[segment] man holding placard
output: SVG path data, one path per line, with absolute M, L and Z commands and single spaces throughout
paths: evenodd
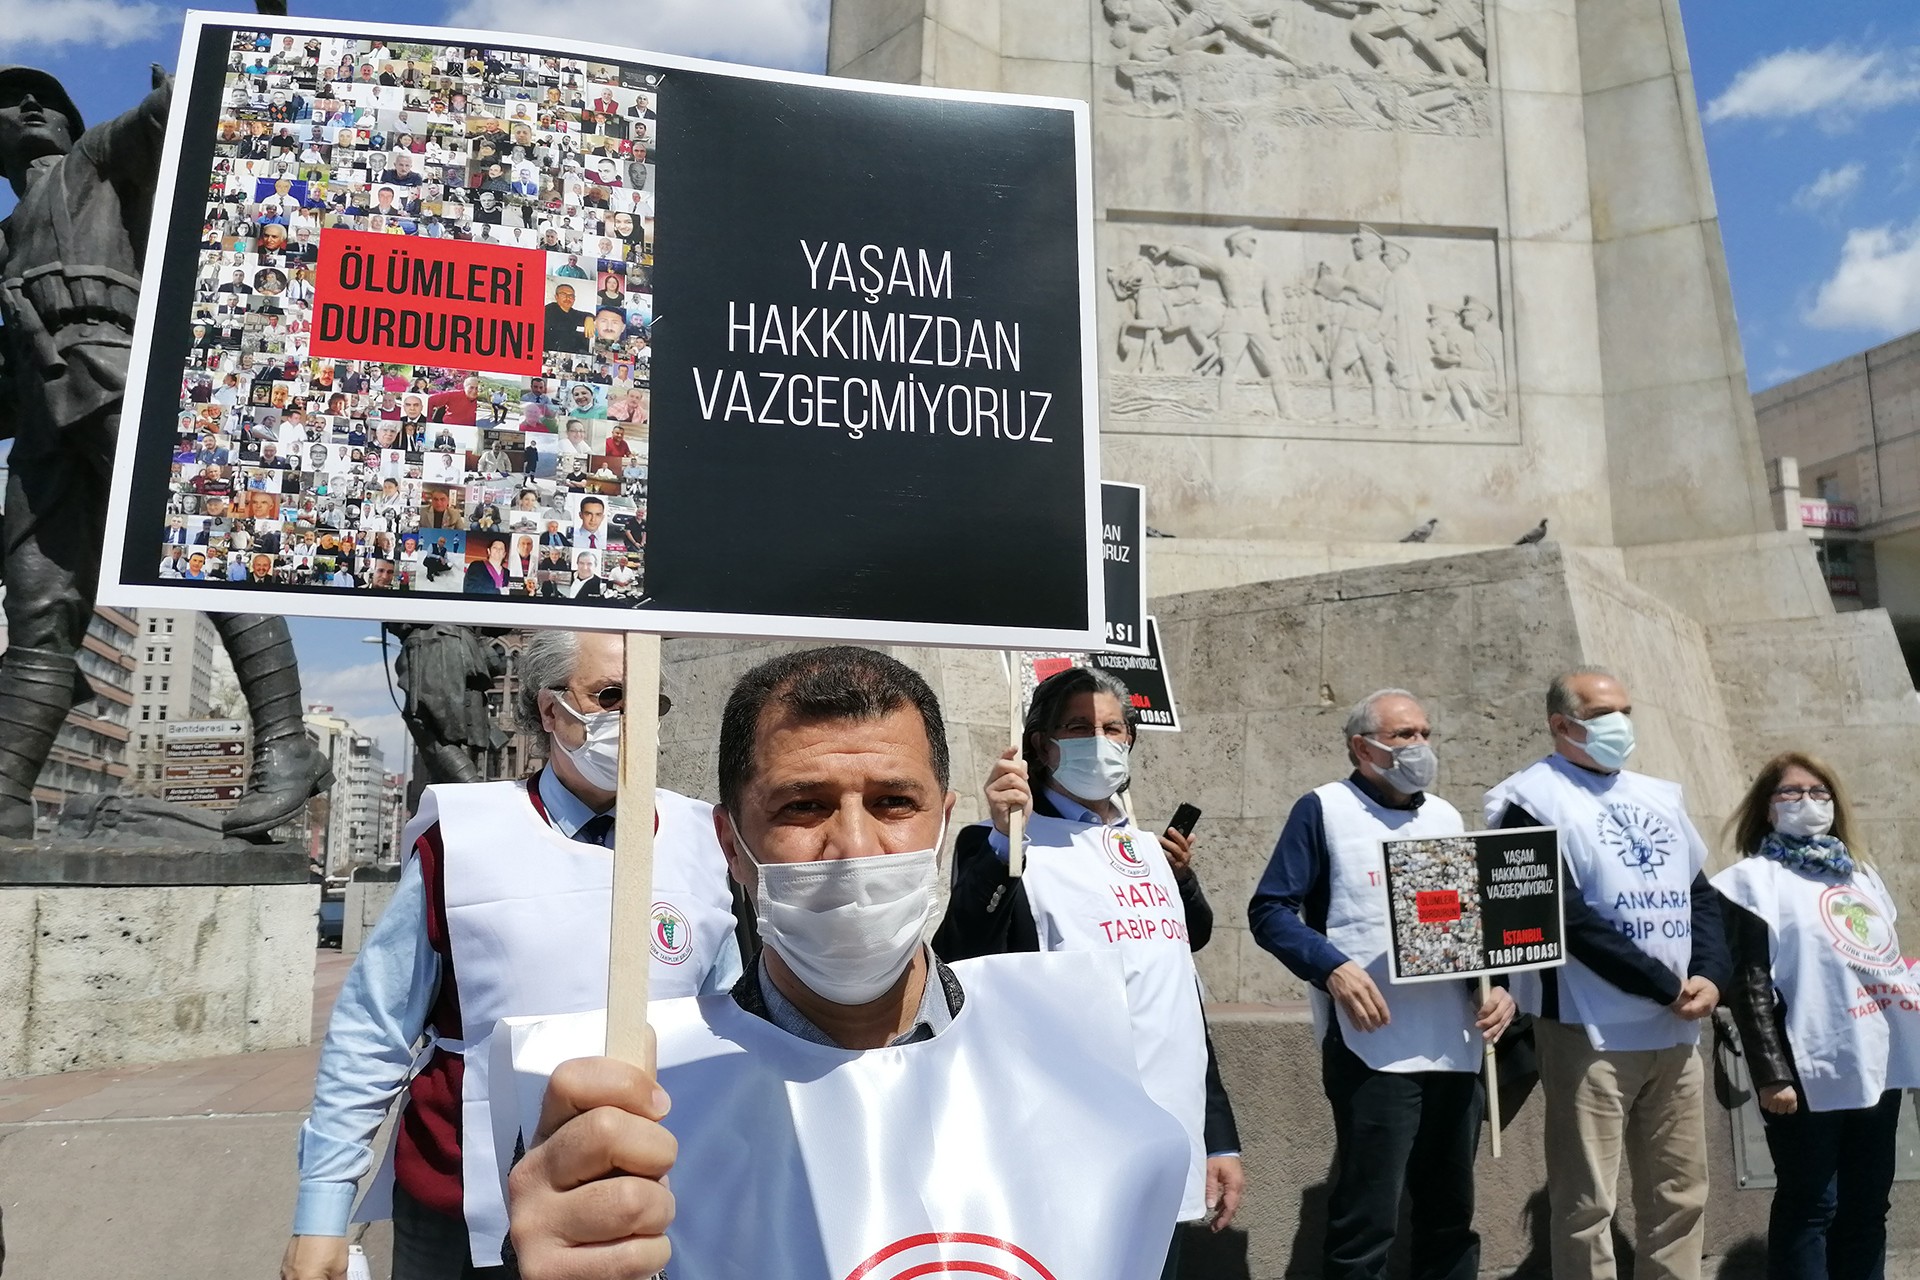
M 1230 1226 L 1244 1186 L 1235 1121 L 1207 1033 L 1191 956 L 1211 935 L 1213 914 L 1191 865 L 1191 837 L 1171 826 L 1157 841 L 1132 824 L 1124 799 L 1140 720 L 1124 685 L 1108 672 L 1071 665 L 1047 677 L 1034 690 L 1023 726 L 1020 759 L 1011 748 L 993 765 L 983 791 L 991 820 L 963 829 L 955 843 L 955 871 L 950 906 L 935 942 L 955 957 L 1025 952 L 1114 951 L 1126 967 L 1139 1067 L 1157 1101 L 1188 1124 L 1190 1138 L 1188 1195 L 1180 1221 L 1210 1220 L 1216 1232 Z M 1027 813 L 1027 867 L 1019 878 L 1010 874 L 1009 822 L 1015 811 Z M 1168 1275 L 1177 1268 L 1180 1237 L 1175 1233 L 1166 1265 Z
M 1356 703 L 1343 725 L 1350 777 L 1318 788 L 1296 802 L 1248 908 L 1254 939 L 1308 984 L 1322 1056 L 1322 1082 L 1333 1111 L 1336 1142 L 1322 1268 L 1326 1280 L 1377 1280 L 1385 1276 L 1405 1194 L 1412 1198 L 1414 1276 L 1421 1280 L 1474 1280 L 1481 1246 L 1473 1228 L 1474 1164 L 1486 1100 L 1480 1072 L 1486 1042 L 1499 1039 L 1516 1012 L 1507 990 L 1494 986 L 1483 1001 L 1465 979 L 1396 987 L 1386 996 L 1392 941 L 1381 842 L 1460 835 L 1465 829 L 1457 809 L 1426 790 L 1438 775 L 1429 720 L 1418 700 L 1404 689 L 1382 689 Z
M 520 653 L 521 727 L 546 743 L 547 764 L 529 781 L 430 786 L 406 835 L 411 857 L 392 901 L 343 986 L 321 1058 L 313 1109 L 300 1138 L 301 1188 L 282 1280 L 327 1280 L 345 1267 L 347 1223 L 357 1181 L 369 1166 L 371 1139 L 394 1094 L 408 1082 L 409 1058 L 418 1065 L 377 1192 L 391 1179 L 397 1280 L 457 1275 L 498 1265 L 507 1220 L 499 1191 L 503 1174 L 489 1114 L 487 1033 L 499 1017 L 597 1008 L 606 1000 L 611 857 L 624 672 L 620 638 L 612 633 L 535 632 Z M 710 806 L 664 790 L 656 793 L 656 865 L 651 939 L 654 989 L 666 996 L 725 991 L 742 971 L 723 858 L 713 837 Z M 361 1217 L 381 1216 L 372 1191 Z
M 1631 698 L 1619 680 L 1599 668 L 1579 668 L 1553 679 L 1546 709 L 1555 752 L 1496 785 L 1486 796 L 1487 821 L 1503 827 L 1556 826 L 1561 834 L 1567 965 L 1542 974 L 1541 1015 L 1534 1020 L 1544 1095 L 1553 1270 L 1557 1280 L 1610 1279 L 1615 1273 L 1612 1228 L 1621 1155 L 1631 1163 L 1636 1197 L 1635 1275 L 1695 1280 L 1701 1275 L 1708 1168 L 1697 1024 L 1712 1013 L 1732 974 L 1717 895 L 1703 875 L 1708 851 L 1688 815 L 1680 785 L 1623 769 L 1634 747 Z
M 1110 955 L 1001 956 L 944 965 L 922 941 L 936 909 L 941 847 L 952 807 L 945 726 L 934 694 L 911 668 L 871 650 L 840 647 L 783 655 L 745 674 L 730 697 L 721 727 L 717 827 L 736 879 L 752 893 L 764 951 L 729 997 L 653 1004 L 649 1014 L 659 1036 L 659 1076 L 608 1058 L 571 1059 L 596 1050 L 605 1023 L 591 1016 L 509 1027 L 528 1151 L 511 1176 L 512 1241 L 525 1280 L 624 1280 L 672 1265 L 673 1274 L 821 1278 L 961 1272 L 1017 1277 L 1082 1275 L 1107 1280 L 1152 1280 L 1184 1190 L 1187 1140 L 1181 1125 L 1150 1098 L 1133 1061 L 1124 978 Z

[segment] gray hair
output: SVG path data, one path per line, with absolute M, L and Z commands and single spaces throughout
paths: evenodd
M 566 687 L 579 660 L 580 647 L 577 632 L 556 629 L 532 631 L 520 652 L 520 676 L 514 707 L 516 720 L 521 730 L 540 744 L 542 751 L 550 748 L 550 736 L 542 724 L 539 697 L 540 690 Z
M 1575 679 L 1585 676 L 1597 676 L 1618 681 L 1611 671 L 1598 666 L 1582 665 L 1568 670 L 1554 677 L 1547 688 L 1546 706 L 1549 717 L 1557 714 L 1572 719 L 1580 719 L 1579 714 L 1582 709 L 1581 701 L 1574 693 L 1571 686 Z
M 1357 735 L 1370 737 L 1379 731 L 1379 721 L 1376 711 L 1377 702 L 1390 697 L 1402 697 L 1419 704 L 1418 697 L 1404 688 L 1389 687 L 1377 690 L 1367 695 L 1352 706 L 1346 718 L 1343 730 L 1343 742 Z

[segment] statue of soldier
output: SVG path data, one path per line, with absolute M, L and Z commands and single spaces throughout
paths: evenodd
M 384 628 L 401 641 L 394 673 L 405 695 L 403 717 L 431 783 L 474 783 L 488 780 L 474 756 L 499 748 L 507 737 L 492 726 L 486 695 L 506 666 L 501 654 L 475 628 L 446 624 L 389 623 Z
M 90 131 L 57 79 L 32 67 L 0 66 L 0 166 L 20 202 L 0 227 L 0 434 L 15 438 L 0 536 L 3 543 L 9 642 L 0 670 L 0 839 L 33 835 L 33 787 L 68 710 L 91 695 L 75 661 L 95 604 L 113 457 L 127 377 L 138 292 L 172 81 L 156 69 L 154 90 L 135 109 Z M 328 762 L 305 731 L 298 668 L 285 620 L 256 614 L 212 614 L 250 707 L 255 753 L 248 791 L 222 824 L 227 834 L 262 839 L 332 781 Z

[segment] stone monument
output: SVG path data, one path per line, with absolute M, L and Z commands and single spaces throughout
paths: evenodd
M 1776 529 L 1739 345 L 1677 0 L 834 0 L 828 71 L 866 79 L 1080 98 L 1092 106 L 1104 476 L 1146 484 L 1152 526 L 1147 571 L 1184 732 L 1142 736 L 1134 807 L 1150 823 L 1186 800 L 1203 808 L 1196 862 L 1219 914 L 1213 941 L 1196 959 L 1213 999 L 1213 1029 L 1241 1117 L 1252 1186 L 1236 1232 L 1189 1243 L 1187 1275 L 1312 1274 L 1329 1132 L 1297 984 L 1246 932 L 1245 904 L 1295 796 L 1346 771 L 1339 724 L 1349 703 L 1383 684 L 1414 688 L 1436 715 L 1443 796 L 1473 814 L 1485 787 L 1545 750 L 1544 686 L 1554 672 L 1582 662 L 1614 666 L 1634 692 L 1642 769 L 1683 781 L 1701 831 L 1715 837 L 1758 762 L 1791 745 L 1828 756 L 1852 786 L 1865 838 L 1910 917 L 1920 901 L 1920 824 L 1905 799 L 1920 760 L 1920 703 L 1884 612 L 1835 614 L 1804 535 Z M 928 676 L 948 710 L 962 817 L 977 817 L 979 780 L 1006 740 L 1004 677 L 993 655 L 896 649 Z M 711 793 L 711 738 L 728 681 L 769 647 L 679 640 L 668 644 L 668 673 L 690 714 L 663 739 L 662 784 Z M 1497 1275 L 1544 1260 L 1527 1226 L 1543 1175 L 1535 1106 L 1509 1132 L 1506 1160 L 1482 1167 L 1483 1266 Z M 1729 1255 L 1764 1229 L 1765 1192 L 1737 1191 L 1730 1121 L 1715 1110 L 1710 1254 Z M 1920 1248 L 1920 1214 L 1894 1213 L 1895 1250 Z

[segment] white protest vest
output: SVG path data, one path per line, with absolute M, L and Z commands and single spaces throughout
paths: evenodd
M 475 1266 L 498 1265 L 506 1227 L 502 1172 L 512 1155 L 511 1134 L 503 1148 L 489 1111 L 487 1031 L 502 1017 L 580 1012 L 605 1006 L 610 933 L 612 858 L 609 849 L 569 839 L 550 826 L 533 806 L 524 781 L 428 787 L 414 824 L 441 824 L 447 921 L 465 1040 L 462 1098 L 462 1168 L 465 1216 Z M 724 861 L 712 829 L 709 805 L 657 790 L 656 876 L 652 936 L 654 990 L 693 995 L 703 974 L 732 948 L 737 958 Z
M 986 957 L 953 965 L 966 998 L 953 1023 L 929 1041 L 857 1052 L 803 1041 L 720 996 L 652 1004 L 648 1015 L 658 1035 L 660 1080 L 673 1102 L 665 1124 L 679 1144 L 669 1182 L 676 1201 L 667 1274 L 674 1280 L 880 1280 L 949 1272 L 1027 1280 L 1152 1280 L 1160 1274 L 1183 1192 L 1185 1136 L 1179 1123 L 1149 1097 L 1134 1066 L 1123 978 L 1113 954 L 1023 954 Z M 516 1106 L 525 1129 L 535 1124 L 548 1073 L 561 1061 L 602 1051 L 604 1013 L 502 1027 L 497 1039 L 512 1053 Z
M 1894 927 L 1896 908 L 1877 874 L 1863 867 L 1844 882 L 1793 870 L 1770 859 L 1750 855 L 1717 875 L 1712 884 L 1729 899 L 1768 924 L 1773 982 L 1786 1001 L 1786 1034 L 1808 1108 L 1817 1112 L 1873 1107 L 1886 1089 L 1920 1087 L 1920 982 L 1910 975 Z
M 1609 775 L 1580 768 L 1554 754 L 1506 779 L 1486 794 L 1488 823 L 1495 826 L 1509 803 L 1517 804 L 1544 824 L 1557 827 L 1564 861 L 1586 903 L 1643 951 L 1684 981 L 1692 952 L 1692 884 L 1705 865 L 1708 852 L 1686 812 L 1679 784 L 1625 771 Z M 1595 1050 L 1654 1050 L 1697 1043 L 1699 1025 L 1650 1000 L 1623 992 L 1570 956 L 1557 976 L 1562 1021 L 1583 1023 Z
M 1109 827 L 1035 815 L 1028 820 L 1024 883 L 1042 951 L 1117 951 L 1121 957 L 1134 1029 L 1134 1048 L 1140 1075 L 1150 1095 L 1185 1125 L 1190 1136 L 1186 1192 L 1179 1219 L 1188 1222 L 1205 1216 L 1205 1030 L 1182 897 L 1157 840 L 1131 827 Z
M 1429 792 L 1418 810 L 1381 807 L 1347 779 L 1317 788 L 1329 858 L 1330 880 L 1326 935 L 1342 953 L 1365 970 L 1386 999 L 1391 1021 L 1374 1032 L 1357 1032 L 1347 1015 L 1318 987 L 1309 988 L 1317 1039 L 1325 1039 L 1329 1016 L 1337 1016 L 1345 1045 L 1372 1069 L 1388 1072 L 1480 1071 L 1484 1055 L 1466 980 L 1392 985 L 1389 976 L 1389 951 L 1392 941 L 1381 841 L 1457 835 L 1466 830 L 1456 809 Z

